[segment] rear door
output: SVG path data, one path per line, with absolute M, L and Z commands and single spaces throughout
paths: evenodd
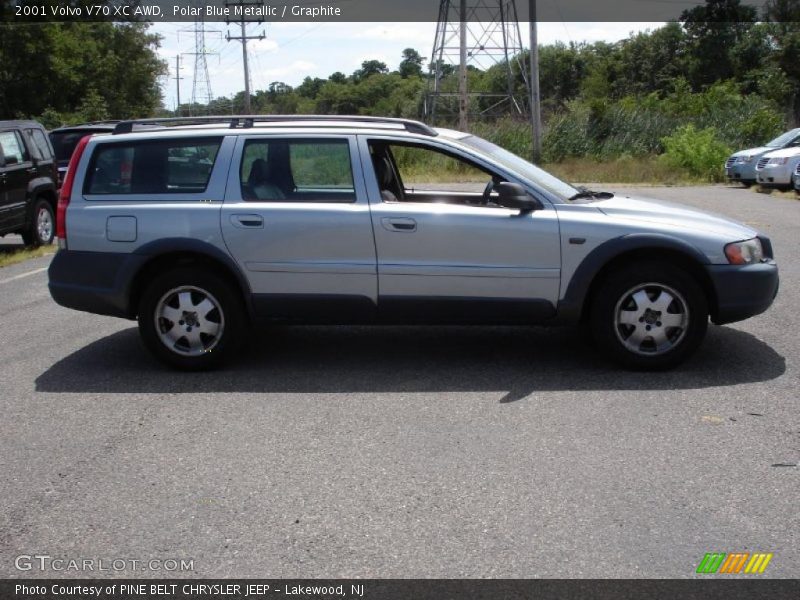
M 253 135 L 239 137 L 231 167 L 221 221 L 222 231 L 227 247 L 249 280 L 257 312 L 267 318 L 333 322 L 356 322 L 369 320 L 375 315 L 377 296 L 376 256 L 368 203 L 354 135 Z
M 54 155 L 51 145 L 42 130 L 35 128 L 27 128 L 25 131 L 26 142 L 35 160 L 36 177 L 48 178 L 57 184 L 57 174 Z
M 35 169 L 32 162 L 19 130 L 9 129 L 0 131 L 0 143 L 5 161 L 5 165 L 3 169 L 5 192 L 5 198 L 0 219 L 4 224 L 4 230 L 22 229 L 25 224 L 25 218 L 28 181 L 35 176 Z

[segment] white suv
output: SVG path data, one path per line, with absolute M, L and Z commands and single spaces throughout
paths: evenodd
M 574 188 L 502 148 L 467 133 L 432 128 L 415 121 L 361 117 L 252 117 L 248 116 L 145 121 L 161 128 L 133 132 L 133 122 L 119 123 L 114 134 L 82 138 L 72 157 L 58 204 L 59 250 L 49 270 L 51 296 L 60 304 L 80 310 L 138 320 L 143 343 L 157 356 L 177 368 L 198 369 L 216 366 L 234 351 L 254 322 L 261 320 L 306 323 L 393 323 L 528 324 L 573 323 L 589 329 L 605 355 L 636 368 L 668 368 L 686 358 L 702 341 L 709 318 L 716 323 L 736 322 L 767 310 L 778 290 L 778 272 L 769 240 L 748 226 L 688 208 Z

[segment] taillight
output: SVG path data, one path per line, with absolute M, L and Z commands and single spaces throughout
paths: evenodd
M 56 234 L 58 238 L 59 248 L 66 249 L 66 214 L 68 205 L 71 199 L 72 189 L 78 164 L 85 148 L 91 136 L 84 136 L 78 143 L 71 157 L 61 188 L 57 206 L 56 225 Z

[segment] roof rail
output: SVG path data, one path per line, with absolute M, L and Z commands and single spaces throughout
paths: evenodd
M 322 122 L 354 122 L 402 125 L 408 132 L 431 136 L 439 135 L 433 128 L 421 122 L 407 119 L 356 115 L 358 116 L 336 115 L 222 115 L 216 116 L 181 117 L 125 120 L 116 124 L 113 135 L 132 133 L 134 125 L 164 125 L 183 126 L 220 123 L 227 123 L 230 129 L 254 127 L 254 123 L 301 122 L 305 121 Z

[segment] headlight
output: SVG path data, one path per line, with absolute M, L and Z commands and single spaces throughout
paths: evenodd
M 724 249 L 725 254 L 730 264 L 739 265 L 751 264 L 760 262 L 763 258 L 763 251 L 761 243 L 757 237 L 749 240 L 727 244 Z
M 787 163 L 788 161 L 788 157 L 777 157 L 775 158 L 771 158 L 769 161 L 770 164 L 777 165 L 783 165 Z

